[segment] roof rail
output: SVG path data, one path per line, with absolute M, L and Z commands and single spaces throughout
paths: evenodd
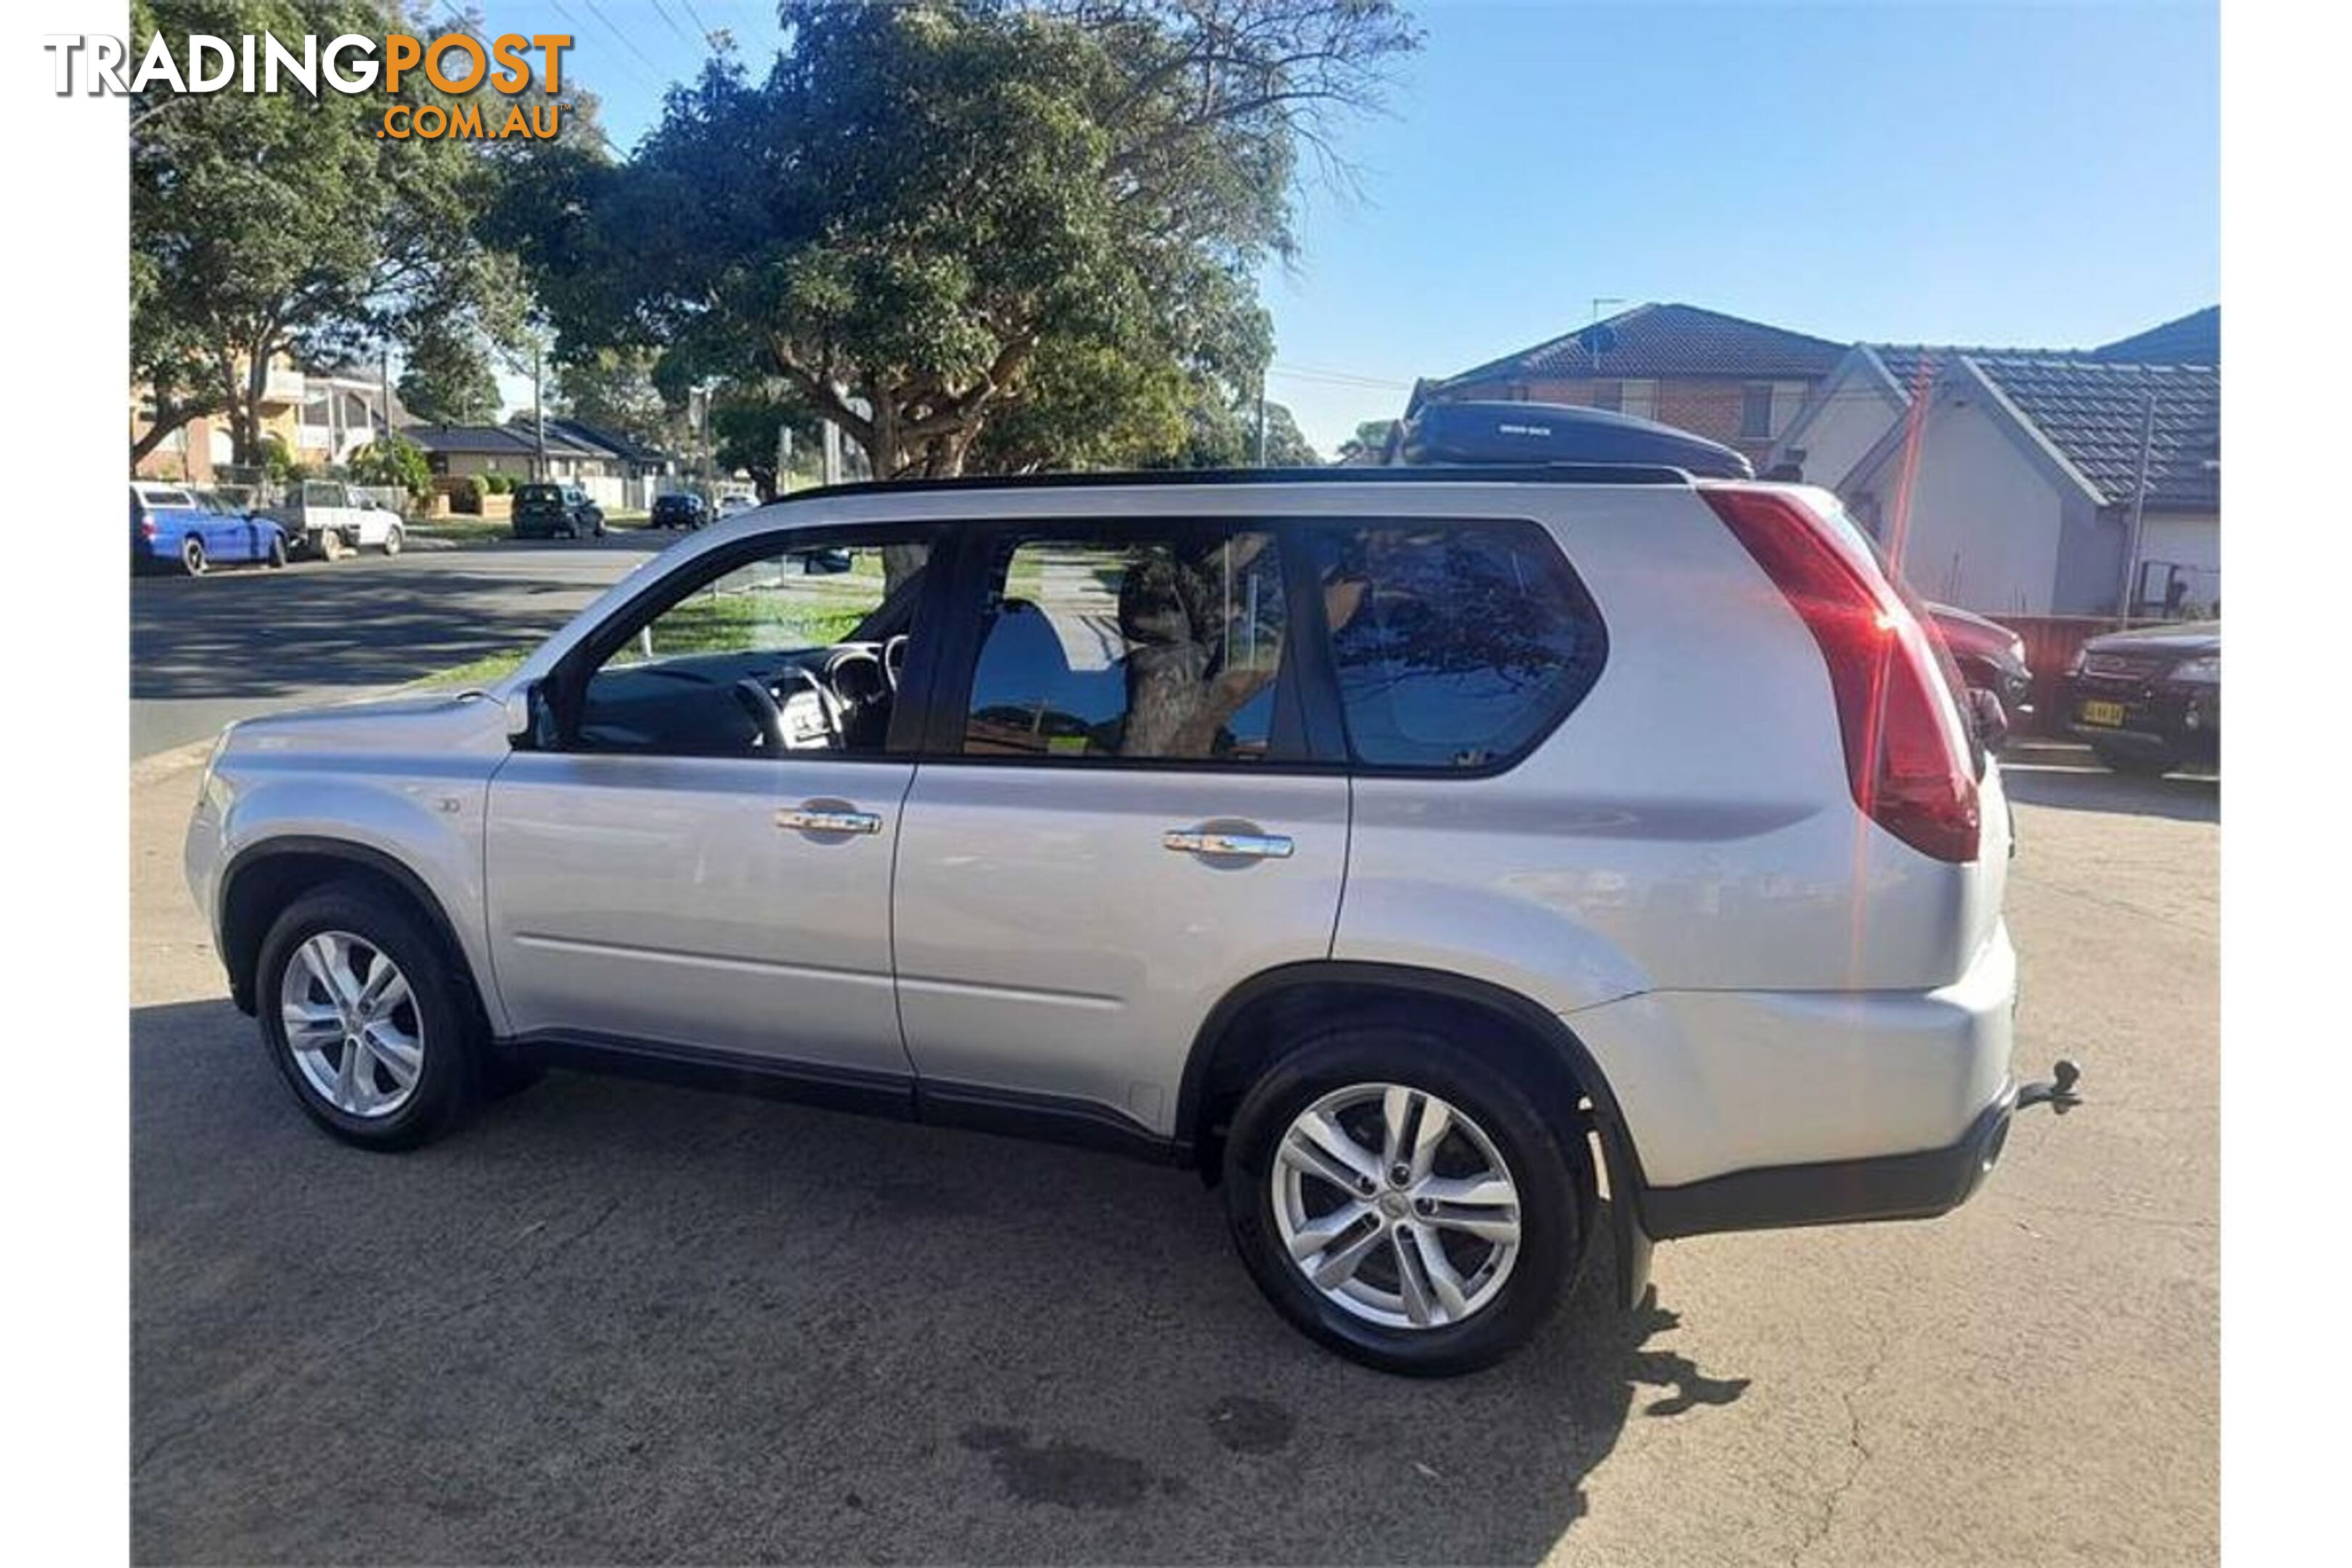
M 1114 470 L 852 482 L 791 491 L 779 501 L 881 494 L 1139 487 L 1160 488 L 1333 484 L 1528 483 L 1576 485 L 1689 485 L 1694 475 L 1686 469 L 1660 463 L 1539 462 L 1454 467 L 1415 466 L 1216 469 Z

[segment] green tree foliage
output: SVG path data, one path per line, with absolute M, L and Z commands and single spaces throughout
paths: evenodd
M 551 405 L 562 415 L 658 448 L 672 449 L 683 444 L 687 433 L 683 396 L 670 401 L 653 377 L 659 355 L 647 348 L 600 347 L 557 362 Z
M 476 243 L 475 216 L 495 194 L 497 168 L 513 160 L 493 142 L 379 137 L 386 94 L 316 93 L 282 81 L 279 93 L 176 94 L 161 83 L 131 100 L 131 380 L 153 386 L 159 418 L 133 446 L 133 461 L 193 416 L 226 412 L 239 462 L 259 461 L 263 395 L 273 358 L 335 361 L 389 341 L 415 344 L 427 325 L 450 332 L 466 321 L 494 331 L 515 308 L 514 272 Z M 131 60 L 140 60 L 153 36 L 274 34 L 282 38 L 425 30 L 393 0 L 132 0 Z M 401 100 L 451 105 L 417 70 L 403 79 Z
M 423 330 L 409 349 L 406 364 L 397 386 L 401 402 L 412 416 L 427 424 L 476 424 L 495 420 L 502 402 L 490 356 L 481 338 L 473 332 L 431 325 Z
M 1170 460 L 1147 466 L 1194 468 L 1234 468 L 1257 467 L 1257 405 L 1255 398 L 1231 403 L 1197 405 L 1189 412 L 1188 427 L 1181 446 Z M 1286 405 L 1269 401 L 1266 405 L 1265 468 L 1318 467 L 1323 459 L 1306 440 Z
M 399 487 L 414 498 L 423 499 L 432 490 L 432 478 L 426 454 L 415 443 L 395 434 L 372 442 L 353 453 L 347 466 L 352 479 L 362 484 Z
M 624 165 L 577 144 L 542 149 L 498 209 L 493 233 L 520 251 L 566 342 L 657 346 L 667 372 L 692 379 L 781 380 L 862 445 L 878 476 L 954 474 L 971 460 L 1013 468 L 1172 456 L 1182 448 L 1187 409 L 1227 406 L 1270 357 L 1254 277 L 1265 258 L 1292 250 L 1290 200 L 1303 160 L 1338 169 L 1328 134 L 1339 114 L 1378 103 L 1389 68 L 1419 40 L 1393 0 L 918 0 L 885 6 L 844 0 L 784 0 L 785 45 L 763 78 L 725 51 L 667 99 L 662 121 Z
M 708 419 L 713 465 L 720 473 L 748 473 L 763 500 L 772 500 L 783 490 L 783 476 L 778 468 L 780 429 L 791 429 L 795 459 L 813 451 L 822 438 L 816 416 L 804 400 L 781 384 L 723 386 L 713 393 Z
M 1379 458 L 1385 451 L 1399 421 L 1393 420 L 1375 420 L 1358 423 L 1351 438 L 1341 445 L 1338 456 L 1342 460 L 1356 458 Z

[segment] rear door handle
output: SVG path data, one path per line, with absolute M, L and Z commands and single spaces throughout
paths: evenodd
M 774 822 L 781 828 L 807 832 L 835 834 L 875 834 L 880 830 L 881 817 L 876 814 L 849 809 L 808 807 L 778 809 Z
M 1162 834 L 1163 847 L 1171 851 L 1207 856 L 1270 858 L 1287 858 L 1293 852 L 1293 840 L 1286 835 L 1192 829 L 1171 829 Z

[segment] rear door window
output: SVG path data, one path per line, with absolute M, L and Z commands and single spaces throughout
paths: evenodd
M 1592 689 L 1606 658 L 1606 635 L 1597 608 L 1548 531 L 1530 521 L 1319 524 L 1308 531 L 1351 753 L 1360 765 L 1428 771 L 1484 771 L 1507 765 L 1530 751 Z
M 1278 752 L 1277 689 L 1288 626 L 1279 546 L 1272 531 L 1209 524 L 1075 528 L 1010 537 L 993 560 L 962 741 L 962 754 L 1085 761 L 1254 763 Z

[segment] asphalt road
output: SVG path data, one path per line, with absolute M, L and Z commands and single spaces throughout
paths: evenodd
M 1100 1155 L 593 1078 L 556 1076 L 422 1153 L 372 1157 L 334 1145 L 300 1117 L 225 990 L 176 869 L 194 759 L 184 753 L 133 766 L 132 1490 L 134 1557 L 143 1561 L 1291 1561 L 1857 1563 L 2209 1563 L 2218 1555 L 2218 788 L 2034 767 L 2012 774 L 2021 840 L 2009 907 L 2024 964 L 2020 1068 L 2078 1053 L 2093 1103 L 2069 1118 L 2022 1117 L 1991 1184 L 1969 1206 L 1935 1223 L 1706 1238 L 1660 1248 L 1654 1304 L 1632 1315 L 1609 1309 L 1605 1258 L 1543 1340 L 1503 1368 L 1439 1385 L 1394 1380 L 1339 1362 L 1290 1332 L 1253 1292 L 1196 1178 Z
M 533 542 L 435 550 L 418 543 L 395 560 L 368 552 L 334 563 L 299 562 L 278 573 L 260 568 L 221 568 L 199 579 L 143 575 L 131 580 L 131 755 L 136 759 L 213 736 L 233 718 L 363 697 L 550 633 L 652 551 L 680 535 L 619 528 L 601 542 Z

